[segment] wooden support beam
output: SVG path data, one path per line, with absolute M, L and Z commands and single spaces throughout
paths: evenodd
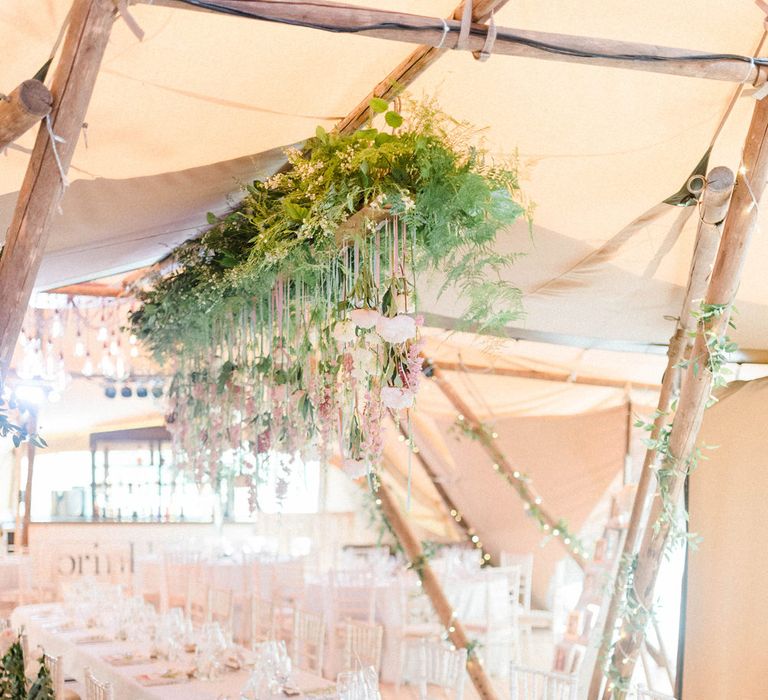
M 442 483 L 441 477 L 424 453 L 423 447 L 418 447 L 418 452 L 413 455 L 429 478 L 439 496 L 441 502 L 447 511 L 447 515 L 453 524 L 468 541 L 482 553 L 484 563 L 497 564 L 496 558 L 484 549 L 478 535 L 462 511 L 456 504 Z M 409 435 L 408 431 L 402 421 L 394 421 L 407 446 L 414 439 Z M 486 553 L 489 558 L 485 559 Z
M 49 90 L 40 80 L 31 79 L 23 82 L 7 96 L 0 97 L 0 151 L 17 139 L 50 113 L 53 103 L 53 98 Z
M 123 289 L 114 287 L 110 285 L 94 282 L 84 282 L 47 290 L 46 293 L 54 294 L 60 294 L 72 296 L 83 296 L 109 298 L 117 298 L 123 295 Z
M 697 237 L 687 286 L 679 318 L 669 344 L 667 366 L 665 370 L 650 439 L 655 442 L 670 420 L 672 401 L 679 387 L 680 371 L 679 363 L 689 354 L 693 341 L 690 332 L 696 327 L 696 321 L 692 314 L 694 301 L 704 299 L 720 241 L 722 222 L 727 213 L 734 184 L 734 175 L 729 168 L 717 167 L 709 172 L 706 186 L 702 194 Z M 638 481 L 634 503 L 620 559 L 625 562 L 634 555 L 644 530 L 647 501 L 655 483 L 652 468 L 657 460 L 657 450 L 648 448 Z M 589 700 L 597 700 L 600 696 L 604 676 L 603 665 L 612 643 L 619 612 L 625 591 L 623 568 L 619 566 L 601 637 L 601 645 L 594 668 L 588 696 Z
M 550 533 L 558 529 L 559 523 L 537 503 L 535 497 L 527 486 L 525 480 L 515 475 L 515 470 L 493 440 L 486 433 L 481 422 L 471 408 L 446 379 L 441 370 L 433 365 L 431 377 L 442 392 L 454 407 L 478 440 L 493 461 L 495 469 L 503 473 L 509 482 L 524 502 L 537 509 L 541 519 L 546 525 Z M 563 536 L 554 538 L 573 559 L 580 568 L 585 568 L 586 560 L 583 553 L 576 554 L 571 546 L 565 543 Z
M 458 362 L 438 360 L 433 360 L 433 365 L 445 371 L 455 371 L 533 379 L 537 380 L 616 388 L 627 388 L 628 384 L 627 380 L 582 375 L 564 370 L 539 370 L 481 365 L 476 363 L 462 361 Z M 641 382 L 636 383 L 629 383 L 629 388 L 638 390 L 657 391 L 661 388 L 660 384 Z
M 739 285 L 748 247 L 758 223 L 759 204 L 768 181 L 768 100 L 757 101 L 747 136 L 743 157 L 744 170 L 738 175 L 705 301 L 706 308 L 723 310 L 699 322 L 690 360 L 683 379 L 678 405 L 669 437 L 669 450 L 672 456 L 661 465 L 670 471 L 665 484 L 669 503 L 679 504 L 698 435 L 713 384 L 713 374 L 710 365 L 710 346 L 726 335 L 733 302 Z M 661 517 L 664 510 L 662 499 L 657 496 L 653 502 L 645 531 L 638 551 L 633 577 L 633 591 L 641 610 L 652 608 L 658 570 L 667 545 L 670 529 L 670 519 Z M 612 665 L 622 683 L 631 678 L 645 632 L 644 620 L 625 616 L 612 657 Z M 613 694 L 622 700 L 626 695 L 623 689 Z
M 493 50 L 495 54 L 581 64 L 623 68 L 634 70 L 749 84 L 756 86 L 763 85 L 768 77 L 768 67 L 725 55 L 710 59 L 711 55 L 705 52 L 640 43 L 498 27 Z M 333 3 L 291 2 L 275 2 L 271 0 L 211 0 L 220 10 L 244 17 L 317 29 L 450 49 L 457 49 L 460 29 L 460 21 Z M 482 50 L 489 30 L 485 25 L 472 23 L 466 49 L 473 52 Z M 157 5 L 201 9 L 182 0 L 142 0 Z
M 70 14 L 70 23 L 52 82 L 54 105 L 51 114 L 53 132 L 62 140 L 54 146 L 45 127 L 40 128 L 8 232 L 0 263 L 0 377 L 7 371 L 46 245 L 52 217 L 58 206 L 64 189 L 59 166 L 66 172 L 71 161 L 93 89 L 112 25 L 115 6 L 112 0 L 74 0 Z
M 410 565 L 419 574 L 424 592 L 429 598 L 435 611 L 451 642 L 458 649 L 464 648 L 471 652 L 471 645 L 460 620 L 456 619 L 453 609 L 444 592 L 437 577 L 426 558 L 420 542 L 402 513 L 392 493 L 383 483 L 376 494 L 384 515 L 401 546 Z M 481 700 L 497 700 L 497 694 L 477 657 L 472 653 L 468 653 L 467 662 L 467 672 Z

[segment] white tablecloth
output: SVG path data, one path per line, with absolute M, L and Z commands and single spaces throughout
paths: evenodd
M 110 681 L 113 685 L 116 700 L 216 700 L 220 697 L 228 697 L 232 700 L 238 700 L 249 675 L 249 671 L 228 672 L 220 680 L 212 681 L 194 680 L 179 684 L 145 687 L 133 679 L 138 675 L 163 673 L 169 666 L 168 662 L 160 661 L 142 665 L 114 666 L 105 660 L 105 656 L 148 651 L 137 648 L 136 643 L 115 641 L 95 644 L 78 645 L 75 639 L 98 631 L 81 629 L 62 632 L 54 628 L 65 620 L 61 607 L 51 604 L 19 607 L 13 613 L 11 620 L 14 629 L 24 628 L 29 638 L 30 648 L 39 645 L 50 655 L 62 655 L 65 674 L 83 683 L 85 667 L 90 668 L 94 675 L 102 681 Z M 331 686 L 330 682 L 316 676 L 296 670 L 292 675 L 291 682 L 304 691 Z

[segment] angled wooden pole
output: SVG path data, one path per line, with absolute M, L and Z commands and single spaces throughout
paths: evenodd
M 549 529 L 550 533 L 558 530 L 559 524 L 551 515 L 542 508 L 528 487 L 524 479 L 520 478 L 504 455 L 495 443 L 486 433 L 481 422 L 471 408 L 446 379 L 441 370 L 432 364 L 432 379 L 457 411 L 494 463 L 494 468 L 504 474 L 509 482 L 524 502 L 531 507 L 536 507 L 541 519 Z M 587 561 L 582 553 L 575 553 L 563 537 L 554 537 L 580 568 L 584 569 Z
M 672 400 L 678 388 L 680 373 L 679 364 L 689 352 L 693 342 L 690 332 L 696 325 L 692 312 L 695 300 L 704 299 L 721 236 L 722 222 L 727 213 L 734 184 L 734 175 L 729 168 L 717 167 L 709 172 L 701 199 L 699 224 L 688 282 L 679 318 L 669 344 L 667 366 L 664 373 L 650 440 L 655 442 L 670 419 Z M 639 476 L 635 498 L 619 562 L 626 561 L 634 555 L 645 526 L 644 518 L 648 497 L 655 485 L 652 469 L 657 459 L 656 449 L 648 448 Z M 604 624 L 601 645 L 593 672 L 588 696 L 590 700 L 599 698 L 603 680 L 603 666 L 613 639 L 619 611 L 625 590 L 624 569 L 620 563 Z
M 626 69 L 759 85 L 765 84 L 768 73 L 765 66 L 751 63 L 747 57 L 737 58 L 722 55 L 710 59 L 711 54 L 695 50 L 597 38 L 497 27 L 492 49 L 494 54 Z M 458 49 L 461 21 L 328 2 L 312 3 L 276 2 L 272 0 L 215 0 L 215 5 L 228 13 L 264 21 L 299 25 L 323 31 L 346 31 L 358 35 L 449 49 Z M 465 49 L 474 52 L 481 51 L 486 43 L 489 30 L 485 25 L 472 23 Z M 141 0 L 155 5 L 197 9 L 205 9 L 184 0 Z
M 52 108 L 53 98 L 49 90 L 40 80 L 31 79 L 23 82 L 8 95 L 0 97 L 0 151 L 38 123 L 49 114 Z
M 364 99 L 336 126 L 336 131 L 343 134 L 352 133 L 364 125 L 371 116 L 370 104 L 371 98 L 380 98 L 388 101 L 397 96 L 401 90 L 412 82 L 443 55 L 448 49 L 422 45 L 417 48 L 381 81 L 374 88 L 368 96 Z M 477 0 L 472 7 L 472 21 L 478 23 L 486 21 L 491 14 L 506 4 L 507 0 Z M 456 20 L 461 20 L 465 3 L 461 3 L 452 14 L 450 18 Z
M 470 542 L 472 546 L 479 550 L 483 558 L 483 563 L 497 564 L 496 559 L 491 553 L 485 551 L 479 536 L 462 511 L 456 504 L 444 486 L 438 472 L 433 466 L 429 458 L 425 456 L 423 447 L 418 447 L 418 452 L 413 455 L 429 478 L 447 512 L 447 515 L 459 531 Z M 400 433 L 407 445 L 413 440 L 403 422 L 396 420 L 395 422 Z M 409 450 L 417 445 L 409 445 Z
M 699 323 L 687 370 L 684 375 L 677 409 L 669 437 L 669 450 L 672 457 L 661 464 L 668 472 L 665 485 L 669 503 L 679 504 L 690 463 L 695 454 L 696 442 L 713 383 L 713 375 L 710 352 L 726 335 L 733 302 L 739 285 L 749 243 L 757 227 L 759 206 L 768 178 L 768 100 L 760 100 L 756 104 L 744 147 L 743 172 L 739 172 L 724 227 L 723 234 L 705 300 L 705 307 L 711 313 Z M 612 666 L 620 686 L 612 688 L 613 678 L 606 690 L 621 699 L 627 696 L 623 687 L 631 678 L 645 633 L 645 624 L 654 601 L 654 592 L 659 566 L 665 551 L 671 527 L 671 517 L 664 517 L 664 502 L 657 496 L 653 502 L 634 568 L 632 592 L 639 615 L 625 615 L 612 656 Z
M 46 125 L 41 125 L 20 192 L 0 261 L 0 377 L 7 372 L 48 238 L 52 218 L 59 204 L 64 188 L 62 179 L 70 164 L 94 86 L 113 22 L 114 4 L 111 0 L 74 0 L 70 15 L 70 23 L 52 82 L 51 91 L 54 101 L 51 117 L 53 131 L 61 140 L 53 146 Z
M 433 360 L 433 365 L 444 371 L 459 371 L 496 376 L 505 376 L 563 383 L 620 388 L 628 388 L 644 391 L 658 391 L 661 385 L 657 383 L 639 382 L 632 382 L 628 384 L 626 380 L 587 375 L 576 374 L 568 370 L 552 369 L 545 370 L 499 366 L 493 366 L 489 367 L 475 362 L 467 361 Z
M 451 642 L 458 649 L 467 649 L 467 672 L 481 700 L 497 700 L 497 695 L 482 665 L 472 650 L 472 646 L 460 621 L 456 617 L 454 611 L 443 590 L 437 577 L 426 558 L 420 542 L 407 521 L 402 514 L 394 496 L 387 486 L 382 484 L 377 493 L 377 501 L 395 536 L 402 547 L 409 564 L 419 576 L 425 593 L 429 598 L 435 611 Z

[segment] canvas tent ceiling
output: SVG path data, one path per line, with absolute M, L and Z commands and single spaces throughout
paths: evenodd
M 658 203 L 678 190 L 711 141 L 735 86 L 704 80 L 499 56 L 480 64 L 466 54 L 451 52 L 427 70 L 411 89 L 415 95 L 437 95 L 447 113 L 489 128 L 483 133 L 494 155 L 520 154 L 524 190 L 536 205 L 534 235 L 519 225 L 500 240 L 500 247 L 529 253 L 507 273 L 524 291 L 527 315 L 517 333 L 589 345 L 635 343 L 640 348 L 666 342 L 670 329 L 663 316 L 677 314 L 689 263 L 696 220 L 694 209 L 681 210 Z M 277 148 L 309 136 L 318 122 L 328 127 L 351 109 L 411 50 L 412 46 L 144 4 L 132 10 L 147 36 L 140 44 L 121 21 L 115 27 L 88 115 L 88 147 L 81 138 L 70 175 L 74 181 L 63 201 L 63 215 L 57 218 L 37 286 L 50 287 L 144 264 L 158 258 L 205 223 L 206 211 L 222 212 L 237 195 L 238 183 L 267 173 L 281 161 Z M 496 16 L 500 25 L 744 54 L 752 53 L 761 35 L 763 15 L 750 0 L 666 3 L 617 3 L 606 13 L 603 3 L 533 2 L 511 1 Z M 5 52 L 0 77 L 5 91 L 36 71 L 50 53 L 69 0 L 6 0 L 0 8 L 0 42 Z M 762 266 L 768 242 L 762 235 L 754 242 L 740 292 L 737 337 L 743 348 L 768 349 L 767 297 Z M 31 133 L 9 150 L 0 167 L 0 231 L 6 228 L 32 143 Z M 753 98 L 741 96 L 715 147 L 711 162 L 736 168 Z M 422 284 L 423 305 L 435 321 L 449 326 L 461 312 L 451 294 L 435 300 L 429 279 Z M 454 9 L 452 1 L 389 2 L 391 8 L 442 17 Z

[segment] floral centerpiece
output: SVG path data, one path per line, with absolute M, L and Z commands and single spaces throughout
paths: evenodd
M 446 118 L 431 103 L 414 106 L 407 120 L 378 99 L 371 106 L 382 114 L 391 131 L 368 128 L 346 136 L 319 129 L 303 150 L 288 149 L 288 167 L 265 181 L 249 184 L 241 206 L 221 220 L 209 215 L 210 230 L 176 250 L 174 270 L 140 295 L 141 306 L 132 314 L 132 329 L 160 359 L 174 364 L 168 425 L 174 434 L 177 459 L 203 480 L 217 481 L 223 463 L 256 486 L 263 477 L 267 456 L 281 455 L 286 471 L 294 457 L 340 452 L 349 476 L 374 475 L 382 452 L 382 420 L 385 412 L 411 408 L 417 394 L 422 368 L 416 277 L 427 271 L 441 271 L 448 286 L 466 299 L 465 321 L 488 330 L 502 326 L 520 314 L 520 292 L 498 274 L 515 257 L 496 252 L 497 234 L 525 214 L 515 167 L 490 165 L 482 151 L 471 145 L 471 127 Z

